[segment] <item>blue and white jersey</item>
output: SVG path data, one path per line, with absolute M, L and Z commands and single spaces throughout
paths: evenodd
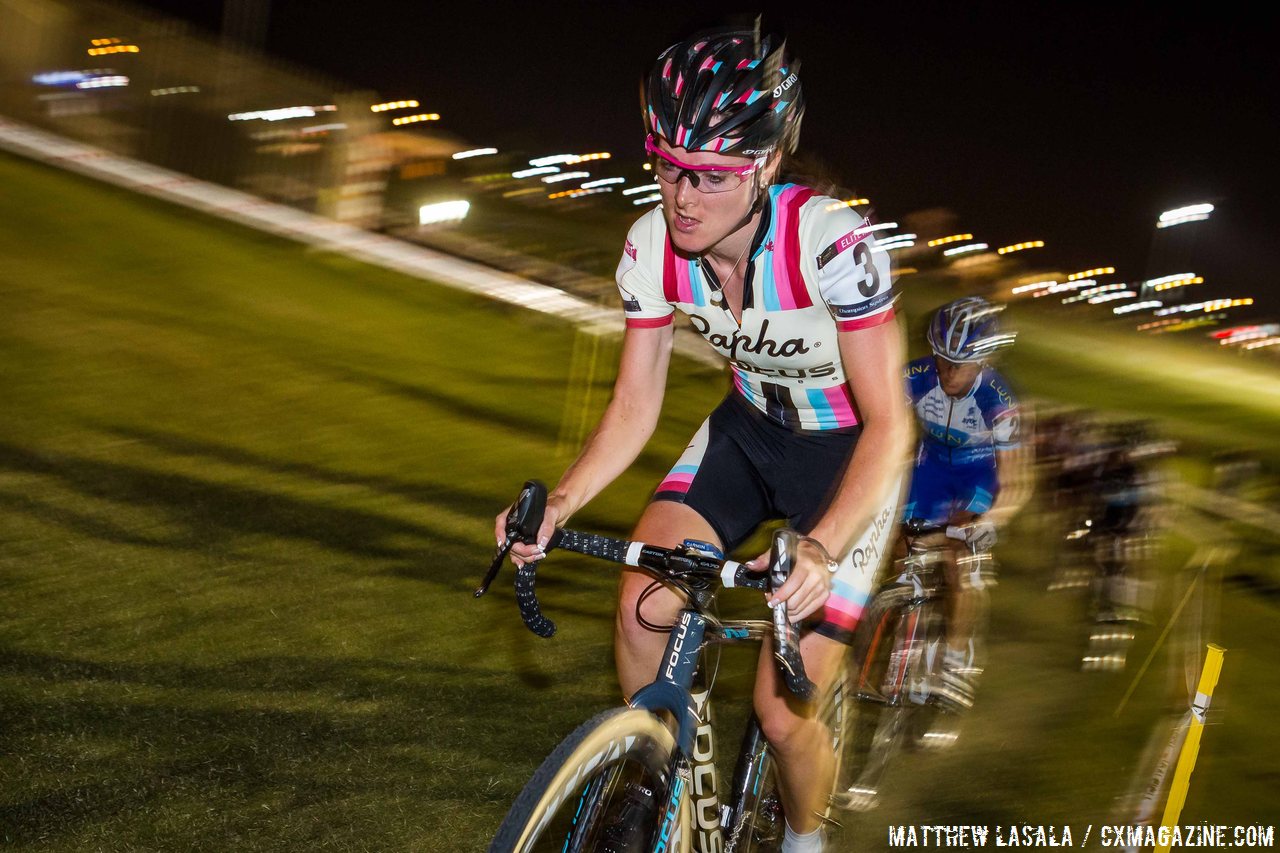
M 1003 377 L 989 366 L 984 366 L 974 384 L 965 395 L 957 399 L 949 396 L 941 388 L 933 358 L 929 356 L 910 362 L 905 370 L 910 401 L 920 427 L 921 441 L 917 465 L 928 455 L 932 460 L 950 465 L 967 465 L 986 462 L 995 467 L 995 451 L 1013 449 L 1019 446 L 1019 414 L 1017 402 Z

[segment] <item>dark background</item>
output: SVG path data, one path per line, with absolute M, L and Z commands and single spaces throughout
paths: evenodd
M 820 160 L 847 186 L 872 199 L 882 220 L 937 206 L 957 212 L 957 226 L 994 247 L 1031 238 L 1050 244 L 1041 257 L 1067 271 L 1111 264 L 1122 279 L 1193 270 L 1209 279 L 1203 295 L 1256 296 L 1267 314 L 1278 306 L 1274 144 L 1277 134 L 1276 60 L 1263 14 L 1228 5 L 958 4 L 768 3 L 763 8 L 765 30 L 784 31 L 798 56 L 808 107 L 801 138 L 801 153 Z M 473 143 L 538 154 L 598 150 L 641 156 L 638 81 L 660 49 L 696 29 L 743 16 L 741 4 L 647 2 L 453 3 L 329 0 L 230 0 L 234 34 L 273 55 L 375 90 L 386 98 L 415 98 L 444 117 L 438 126 Z M 185 18 L 211 31 L 223 30 L 224 4 L 218 0 L 150 0 L 143 5 Z M 1205 200 L 1218 206 L 1212 221 L 1164 231 L 1156 244 L 1154 222 L 1162 210 Z

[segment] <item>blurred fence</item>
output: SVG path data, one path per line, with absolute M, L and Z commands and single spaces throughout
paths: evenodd
M 289 66 L 229 42 L 198 33 L 184 23 L 125 5 L 84 0 L 0 0 L 0 114 L 104 149 L 365 228 L 404 221 L 407 211 L 388 212 L 384 206 L 389 184 L 404 174 L 418 179 L 447 173 L 450 155 L 466 146 L 437 132 L 393 129 L 390 118 L 370 111 L 376 94 L 354 90 L 337 80 Z

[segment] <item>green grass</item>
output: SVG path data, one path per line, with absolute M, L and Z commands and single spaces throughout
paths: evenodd
M 523 629 L 506 586 L 477 602 L 470 597 L 491 548 L 490 518 L 530 475 L 554 479 L 606 398 L 615 343 L 594 344 L 560 323 L 258 234 L 16 160 L 0 156 L 0 395 L 0 745 L 0 840 L 15 850 L 304 849 L 478 851 L 537 762 L 579 721 L 616 701 L 610 654 L 614 574 L 581 558 L 560 555 L 539 585 L 561 634 L 543 642 Z M 1086 677 L 1073 669 L 1081 629 L 1069 608 L 1045 596 L 1036 530 L 1025 528 L 1008 545 L 992 631 L 992 673 L 964 738 L 952 754 L 904 761 L 892 803 L 851 827 L 863 850 L 881 849 L 886 825 L 907 822 L 1097 822 L 1120 790 L 1165 697 L 1158 666 L 1119 718 L 1111 718 L 1129 677 Z M 1277 747 L 1264 738 L 1278 700 L 1276 666 L 1266 647 L 1277 610 L 1271 601 L 1227 586 L 1222 642 L 1229 647 L 1220 723 L 1208 731 L 1186 818 L 1249 823 L 1273 816 Z M 638 464 L 576 520 L 583 528 L 623 532 L 725 384 L 712 370 L 677 363 L 659 433 Z M 730 702 L 745 695 L 744 657 L 728 658 L 723 685 Z M 1049 353 L 1026 371 L 1050 379 L 1055 363 Z

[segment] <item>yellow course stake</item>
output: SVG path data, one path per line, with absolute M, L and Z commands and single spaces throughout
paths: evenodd
M 1177 825 L 1189 786 L 1189 780 L 1197 758 L 1207 710 L 1221 671 L 1225 649 L 1213 644 L 1209 644 L 1196 695 L 1192 701 L 1188 731 L 1177 763 L 1163 817 L 1157 845 L 1154 849 L 1157 853 L 1164 853 L 1169 850 L 1173 827 Z

